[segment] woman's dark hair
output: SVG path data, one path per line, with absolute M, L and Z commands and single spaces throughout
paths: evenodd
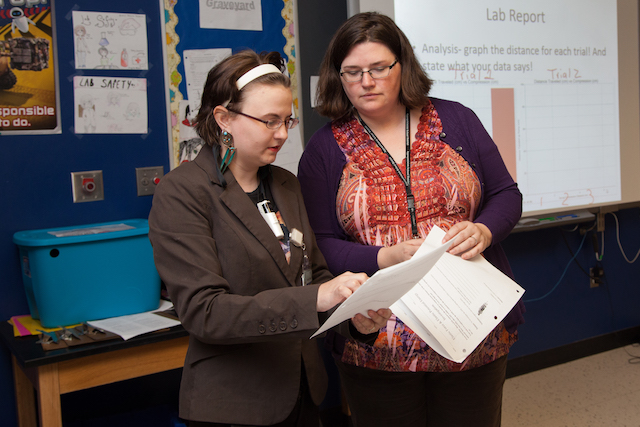
M 259 54 L 251 50 L 244 50 L 224 59 L 209 71 L 202 95 L 200 108 L 194 122 L 194 128 L 200 137 L 209 145 L 219 144 L 221 130 L 217 123 L 213 114 L 215 107 L 223 105 L 236 110 L 240 110 L 247 88 L 256 83 L 271 85 L 281 85 L 286 88 L 290 88 L 290 79 L 283 74 L 275 73 L 267 74 L 257 78 L 248 84 L 241 90 L 237 89 L 236 81 L 248 71 L 262 64 L 272 64 L 282 71 L 286 70 L 284 61 L 278 52 L 264 52 Z
M 374 42 L 383 44 L 395 55 L 401 66 L 401 77 L 400 102 L 410 108 L 420 108 L 427 103 L 428 95 L 432 82 L 420 65 L 414 54 L 412 46 L 406 36 L 389 17 L 375 12 L 368 12 L 355 15 L 344 22 L 334 35 L 326 52 L 320 68 L 316 97 L 318 113 L 332 119 L 340 118 L 350 113 L 352 106 L 343 89 L 341 78 L 339 74 L 342 62 L 356 44 L 368 42 Z

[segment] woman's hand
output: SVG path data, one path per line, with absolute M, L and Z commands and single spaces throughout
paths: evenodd
M 376 311 L 370 310 L 366 313 L 370 316 L 367 317 L 359 313 L 354 316 L 351 320 L 353 325 L 360 333 L 365 335 L 378 332 L 380 328 L 384 327 L 392 314 L 391 310 L 387 308 L 383 308 Z
M 384 247 L 379 250 L 377 256 L 377 260 L 379 268 L 382 269 L 399 263 L 407 260 L 411 258 L 422 244 L 425 239 L 409 239 L 411 240 L 404 241 L 389 247 Z
M 363 283 L 369 278 L 365 273 L 358 273 L 346 272 L 319 286 L 317 300 L 317 312 L 323 312 L 327 311 L 336 305 L 342 302 L 347 298 Z
M 452 239 L 455 239 L 448 252 L 455 255 L 461 254 L 462 259 L 470 259 L 484 251 L 492 243 L 492 233 L 483 223 L 475 223 L 468 221 L 464 221 L 458 223 L 451 227 L 444 236 L 443 243 Z

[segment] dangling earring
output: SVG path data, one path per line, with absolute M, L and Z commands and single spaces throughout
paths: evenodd
M 224 173 L 233 159 L 234 155 L 235 155 L 236 149 L 233 145 L 233 138 L 231 134 L 225 130 L 222 133 L 222 143 L 227 149 L 223 157 L 222 162 L 220 166 L 220 172 Z

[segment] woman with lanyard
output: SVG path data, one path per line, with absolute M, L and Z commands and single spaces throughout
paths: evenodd
M 367 279 L 366 273 L 346 273 L 334 278 L 328 271 L 309 224 L 297 179 L 288 171 L 271 165 L 298 120 L 291 117 L 292 98 L 289 79 L 283 73 L 283 61 L 277 52 L 258 55 L 250 50 L 227 57 L 209 72 L 195 124 L 196 131 L 207 144 L 193 161 L 181 165 L 162 178 L 156 190 L 149 219 L 151 240 L 157 269 L 166 286 L 181 321 L 190 336 L 180 392 L 180 416 L 196 426 L 265 425 L 290 426 L 319 426 L 317 405 L 325 398 L 326 374 L 315 340 L 308 339 L 320 325 L 329 310 L 345 299 Z M 358 315 L 344 325 L 342 333 L 362 336 L 383 326 L 390 315 L 389 309 L 368 312 L 370 317 Z
M 302 154 L 298 174 L 311 223 L 330 270 L 335 274 L 347 271 L 374 273 L 378 270 L 411 258 L 433 226 L 447 230 L 443 241 L 454 240 L 449 252 L 465 259 L 483 256 L 506 274 L 512 274 L 500 244 L 520 218 L 522 198 L 515 183 L 509 175 L 494 143 L 473 112 L 458 103 L 427 97 L 432 83 L 416 60 L 411 43 L 390 18 L 376 13 L 361 13 L 347 20 L 334 35 L 321 65 L 317 94 L 317 112 L 334 120 L 315 133 Z M 335 334 L 327 339 L 335 358 L 355 426 L 500 426 L 502 391 L 509 348 L 517 340 L 516 327 L 522 320 L 523 307 L 519 304 L 465 361 L 459 364 L 444 358 L 434 351 L 397 317 L 393 316 L 371 345 Z

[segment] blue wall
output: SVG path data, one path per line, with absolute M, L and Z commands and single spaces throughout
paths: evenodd
M 23 230 L 79 225 L 132 218 L 147 218 L 151 205 L 151 196 L 137 197 L 135 167 L 163 166 L 166 173 L 169 169 L 169 158 L 162 55 L 161 14 L 158 0 L 143 0 L 129 1 L 119 0 L 83 2 L 82 10 L 93 11 L 143 13 L 147 15 L 147 25 L 150 69 L 146 71 L 114 71 L 84 70 L 85 75 L 106 75 L 148 79 L 149 135 L 74 135 L 72 76 L 80 74 L 74 68 L 71 10 L 78 7 L 75 1 L 56 0 L 55 7 L 58 55 L 62 131 L 60 135 L 15 136 L 2 135 L 0 142 L 0 182 L 3 207 L 0 211 L 0 263 L 3 278 L 0 282 L 0 321 L 5 321 L 12 316 L 29 313 L 23 288 L 18 253 L 12 239 L 13 233 Z M 70 172 L 103 170 L 105 200 L 73 204 Z M 0 345 L 0 412 L 3 425 L 16 425 L 15 404 L 10 355 L 4 346 Z
M 564 277 L 555 290 L 548 296 L 537 301 L 532 301 L 544 296 L 556 285 L 567 265 L 580 246 L 583 237 L 578 230 L 572 232 L 573 227 L 559 227 L 513 234 L 508 237 L 503 244 L 513 269 L 517 282 L 527 290 L 524 299 L 527 310 L 525 317 L 526 323 L 519 328 L 520 341 L 512 348 L 511 357 L 526 355 L 612 332 L 634 327 L 640 325 L 640 260 L 632 264 L 626 262 L 618 246 L 616 238 L 616 222 L 612 214 L 605 214 L 605 252 L 602 261 L 598 263 L 595 257 L 592 239 L 594 231 L 588 232 L 582 248 L 568 268 Z M 620 241 L 628 259 L 632 260 L 640 247 L 640 209 L 634 208 L 616 212 L 620 225 Z M 588 273 L 590 268 L 598 265 L 604 269 L 604 285 L 590 289 Z M 590 228 L 594 223 L 584 223 L 581 227 Z M 601 246 L 601 233 L 596 233 Z

